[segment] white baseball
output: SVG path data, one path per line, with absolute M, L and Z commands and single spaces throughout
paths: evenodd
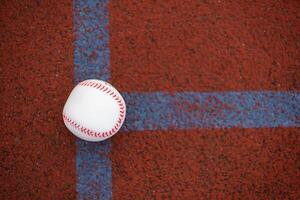
M 65 104 L 63 111 L 63 119 L 66 126 L 74 135 L 84 140 L 96 142 L 97 141 L 101 141 L 111 137 L 120 129 L 124 121 L 126 113 L 126 106 L 124 100 L 118 91 L 113 86 L 106 82 L 94 79 L 89 79 L 78 84 L 72 91 Z

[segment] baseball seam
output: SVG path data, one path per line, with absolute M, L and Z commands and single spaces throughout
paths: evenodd
M 113 99 L 117 102 L 119 109 L 119 114 L 118 119 L 114 126 L 110 130 L 102 132 L 96 131 L 94 131 L 88 128 L 84 127 L 77 122 L 76 122 L 68 117 L 67 115 L 63 113 L 63 119 L 65 123 L 67 123 L 82 133 L 92 137 L 101 138 L 105 138 L 110 136 L 116 133 L 120 128 L 125 118 L 125 112 L 126 108 L 124 103 L 122 99 L 119 94 L 115 94 L 114 89 L 111 89 L 103 83 L 104 84 L 97 82 L 88 80 L 82 82 L 77 85 L 85 87 L 91 87 L 96 89 L 102 92 L 104 92 L 113 97 Z

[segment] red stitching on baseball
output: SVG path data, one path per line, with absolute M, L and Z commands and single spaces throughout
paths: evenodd
M 110 130 L 103 132 L 97 132 L 82 126 L 78 123 L 69 118 L 64 114 L 63 115 L 63 120 L 82 133 L 86 134 L 87 135 L 100 138 L 103 137 L 103 138 L 114 134 L 117 132 L 125 118 L 125 104 L 122 102 L 120 97 L 114 91 L 110 89 L 108 84 L 104 83 L 104 84 L 91 81 L 87 80 L 80 83 L 78 84 L 81 86 L 85 86 L 94 88 L 100 91 L 105 92 L 111 96 L 115 99 L 119 107 L 119 116 L 116 123 L 115 124 Z

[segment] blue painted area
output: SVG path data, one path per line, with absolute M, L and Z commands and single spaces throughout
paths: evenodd
M 108 80 L 110 77 L 110 66 L 109 68 L 110 51 L 108 45 L 109 40 L 108 23 L 108 7 L 107 9 L 108 0 L 74 0 L 74 30 L 75 34 L 74 51 L 74 55 L 75 75 L 77 81 L 83 80 L 89 78 L 100 78 L 103 80 Z
M 292 92 L 274 92 L 267 91 L 263 92 L 230 92 L 208 93 L 186 92 L 169 94 L 165 92 L 145 93 L 123 93 L 127 106 L 127 112 L 126 121 L 122 130 L 131 130 L 135 131 L 154 130 L 183 129 L 206 128 L 227 128 L 234 127 L 251 128 L 274 127 L 300 127 L 300 93 Z
M 77 179 L 77 185 L 78 199 L 111 199 L 111 190 L 112 186 L 111 177 L 111 161 L 109 155 L 111 148 L 111 143 L 109 139 L 105 142 L 97 143 L 87 142 L 77 139 L 77 155 L 76 159 Z
M 108 45 L 109 40 L 108 23 L 108 7 L 107 9 L 108 0 L 74 0 L 73 5 L 75 41 L 74 42 L 74 60 L 75 82 L 77 83 L 83 80 L 93 78 L 104 80 L 108 80 L 110 77 L 110 51 Z M 76 158 L 77 184 L 76 188 L 78 195 L 78 199 L 112 199 L 112 182 L 111 161 L 108 156 L 111 150 L 111 141 L 107 140 L 99 143 L 85 142 L 79 139 L 76 142 L 77 147 Z

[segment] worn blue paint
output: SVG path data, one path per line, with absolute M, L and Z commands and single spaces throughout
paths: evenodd
M 111 182 L 111 161 L 109 157 L 109 154 L 111 150 L 111 144 L 110 139 L 100 143 L 86 142 L 78 139 L 77 142 L 76 171 L 77 169 L 77 185 L 78 199 L 111 199 Z
M 110 77 L 110 64 L 109 66 L 110 53 L 108 45 L 109 37 L 108 26 L 108 7 L 107 9 L 108 0 L 74 0 L 73 4 L 75 41 L 74 44 L 74 60 L 75 82 L 77 83 L 85 79 L 94 78 L 104 80 L 108 80 Z M 77 184 L 76 188 L 78 195 L 77 199 L 100 199 L 104 200 L 112 198 L 112 182 L 111 161 L 108 156 L 111 150 L 111 142 L 108 140 L 98 143 L 85 142 L 78 139 L 76 142 L 77 147 L 76 160 Z
M 109 40 L 108 23 L 108 7 L 107 9 L 108 0 L 74 0 L 74 30 L 75 34 L 74 49 L 74 54 L 75 76 L 77 81 L 78 81 L 93 77 L 94 78 L 99 78 L 103 80 L 108 80 L 110 77 L 110 65 L 109 67 L 110 51 L 108 45 Z
M 127 112 L 126 121 L 122 130 L 131 130 L 135 131 L 154 130 L 183 129 L 206 128 L 227 128 L 234 127 L 251 128 L 274 127 L 300 127 L 300 93 L 294 92 L 276 92 L 266 91 L 264 92 L 216 92 L 202 93 L 194 92 L 168 93 L 164 92 L 146 93 L 123 93 L 127 106 Z

